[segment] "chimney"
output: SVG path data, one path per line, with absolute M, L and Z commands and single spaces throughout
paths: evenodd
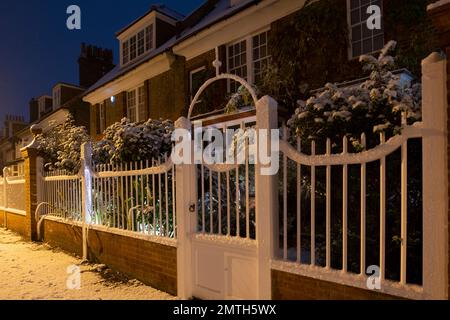
M 79 68 L 79 85 L 82 87 L 87 88 L 91 86 L 95 83 L 107 73 L 114 68 L 113 57 L 113 51 L 109 49 L 106 49 L 82 43 L 80 55 L 78 60 Z

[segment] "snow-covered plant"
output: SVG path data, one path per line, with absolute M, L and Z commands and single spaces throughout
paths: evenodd
M 365 133 L 369 142 L 376 139 L 377 133 L 384 132 L 389 136 L 400 133 L 402 113 L 406 113 L 408 123 L 412 123 L 421 119 L 421 84 L 402 83 L 400 77 L 391 73 L 395 65 L 394 58 L 389 54 L 395 49 L 396 41 L 390 41 L 383 49 L 378 58 L 366 55 L 360 57 L 360 61 L 363 65 L 363 70 L 370 72 L 369 78 L 358 86 L 350 87 L 338 87 L 337 85 L 328 83 L 325 87 L 307 100 L 298 102 L 299 106 L 294 115 L 289 121 L 288 125 L 295 136 L 299 137 L 304 141 L 330 139 L 334 142 L 338 142 L 345 135 L 350 139 L 356 150 L 360 149 L 360 134 Z
M 133 123 L 125 118 L 114 124 L 107 128 L 104 133 L 104 138 L 93 146 L 93 160 L 99 164 L 114 164 L 133 161 L 141 161 L 156 159 L 162 155 L 170 153 L 172 146 L 171 136 L 175 126 L 171 120 L 154 120 L 150 119 L 144 123 Z
M 253 100 L 252 96 L 248 90 L 243 85 L 238 88 L 237 92 L 231 95 L 229 100 L 225 108 L 225 113 L 228 114 L 237 112 L 239 109 L 253 104 Z M 253 86 L 253 88 L 256 93 L 257 89 L 257 88 Z
M 81 144 L 89 141 L 89 136 L 85 128 L 76 126 L 73 118 L 69 114 L 64 122 L 58 125 L 54 123 L 50 123 L 50 129 L 36 136 L 36 140 L 38 145 L 38 151 L 40 155 L 44 160 L 45 167 L 49 170 L 53 170 L 57 169 L 62 170 L 66 170 L 72 172 L 77 172 L 80 167 Z

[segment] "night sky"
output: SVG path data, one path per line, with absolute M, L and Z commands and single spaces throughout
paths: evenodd
M 114 49 L 115 64 L 118 62 L 118 42 L 115 37 L 115 33 L 146 12 L 152 4 L 162 3 L 186 15 L 199 6 L 205 0 L 134 0 L 120 1 L 80 0 L 76 1 L 56 0 L 1 0 L 0 8 L 0 121 L 7 114 L 24 115 L 28 120 L 28 104 L 31 98 L 46 94 L 50 95 L 52 86 L 60 81 L 78 84 L 78 66 L 77 61 L 80 51 L 80 44 L 84 42 L 102 47 Z M 81 8 L 82 16 L 82 30 L 69 31 L 66 26 L 67 15 L 66 11 L 68 6 L 73 4 L 77 5 Z

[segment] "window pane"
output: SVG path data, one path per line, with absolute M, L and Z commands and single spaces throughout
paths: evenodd
M 355 24 L 359 23 L 361 21 L 360 16 L 360 12 L 358 8 L 357 10 L 355 10 L 351 11 L 351 23 L 352 25 Z
M 127 41 L 126 40 L 123 44 L 123 54 L 122 52 L 123 60 L 123 64 L 124 64 L 128 63 L 129 59 L 129 42 Z
M 144 36 L 145 32 L 144 30 L 138 33 L 138 56 L 142 55 L 144 52 Z
M 372 39 L 367 39 L 363 41 L 363 52 L 365 53 L 369 53 L 373 52 L 372 43 Z
M 374 41 L 374 46 L 373 50 L 376 51 L 381 50 L 384 46 L 384 37 L 383 35 L 379 35 L 375 37 L 373 41 Z
M 153 49 L 153 24 L 146 28 L 146 51 L 149 51 Z
M 352 28 L 352 40 L 355 41 L 360 41 L 362 39 L 361 36 L 361 26 L 359 25 Z
M 351 9 L 353 9 L 359 7 L 360 3 L 360 1 L 358 0 L 351 0 L 350 6 L 351 4 Z
M 367 20 L 369 17 L 367 10 L 370 5 L 379 5 L 382 9 L 382 4 L 381 0 L 350 0 L 350 6 L 346 9 L 350 11 L 351 34 L 352 44 L 352 52 L 353 58 L 362 54 L 369 54 L 382 48 L 384 44 L 383 34 L 384 36 L 383 15 L 381 16 L 382 26 L 381 30 L 370 30 L 367 25 Z
M 362 24 L 361 27 L 362 25 L 363 35 L 363 39 L 372 37 L 373 31 L 368 28 L 366 24 Z
M 253 51 L 253 71 L 254 81 L 257 85 L 261 80 L 265 66 L 267 66 L 269 60 L 268 45 L 268 31 L 254 37 L 259 39 L 258 46 L 254 46 Z
M 130 61 L 134 60 L 136 57 L 136 36 L 132 36 L 134 37 L 130 38 Z
M 361 46 L 361 42 L 354 42 L 352 45 L 352 52 L 354 57 L 360 56 L 362 53 Z
M 206 79 L 206 69 L 202 69 L 193 73 L 191 73 L 190 82 L 191 80 L 190 86 L 190 90 L 191 100 L 194 98 L 198 91 L 205 81 Z

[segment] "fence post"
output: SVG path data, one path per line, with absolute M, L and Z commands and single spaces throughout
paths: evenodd
M 92 208 L 92 176 L 91 172 L 92 162 L 92 148 L 91 143 L 87 142 L 82 145 L 81 150 L 81 173 L 80 173 L 82 181 L 82 246 L 83 260 L 88 260 L 88 254 L 87 225 L 90 221 L 90 215 Z
M 27 146 L 21 149 L 21 153 L 24 160 L 24 176 L 25 182 L 26 204 L 26 216 L 25 237 L 32 241 L 37 241 L 37 222 L 35 217 L 35 213 L 38 203 L 38 153 L 36 140 L 36 136 L 43 131 L 34 124 L 30 129 L 30 130 L 34 137 L 33 141 Z
M 7 195 L 7 175 L 9 171 L 10 170 L 6 167 L 4 168 L 3 169 L 3 202 L 4 214 L 4 218 L 3 222 L 4 228 L 7 228 L 7 212 L 6 210 L 8 206 Z
M 448 195 L 447 114 L 446 63 L 444 58 L 437 53 L 433 53 L 422 62 L 423 84 L 423 92 L 422 107 L 424 132 L 423 141 L 423 276 L 423 285 L 425 297 L 429 299 L 447 299 L 448 293 Z
M 275 255 L 278 247 L 278 224 L 278 174 L 274 175 L 262 175 L 260 170 L 264 167 L 258 159 L 256 166 L 256 229 L 258 244 L 258 289 L 259 299 L 268 300 L 272 299 L 271 278 L 271 262 Z M 256 109 L 256 125 L 258 133 L 258 155 L 261 146 L 260 141 L 261 134 L 259 130 L 263 129 L 268 130 L 263 134 L 267 135 L 267 140 L 268 145 L 266 149 L 269 155 L 272 153 L 271 134 L 271 129 L 278 129 L 278 121 L 277 102 L 269 96 L 265 96 L 257 102 Z
M 193 145 L 191 137 L 189 137 L 189 145 L 191 149 L 191 162 L 187 163 L 176 165 L 176 199 L 177 231 L 177 278 L 178 296 L 183 299 L 191 298 L 193 293 L 192 283 L 193 279 L 192 262 L 192 254 L 191 235 L 195 233 L 197 220 L 196 219 L 197 210 L 191 213 L 190 208 L 196 205 L 196 181 L 197 181 L 195 164 L 193 162 Z M 185 118 L 181 118 L 176 121 L 175 126 L 176 129 L 183 129 L 191 132 L 192 128 L 191 122 Z

